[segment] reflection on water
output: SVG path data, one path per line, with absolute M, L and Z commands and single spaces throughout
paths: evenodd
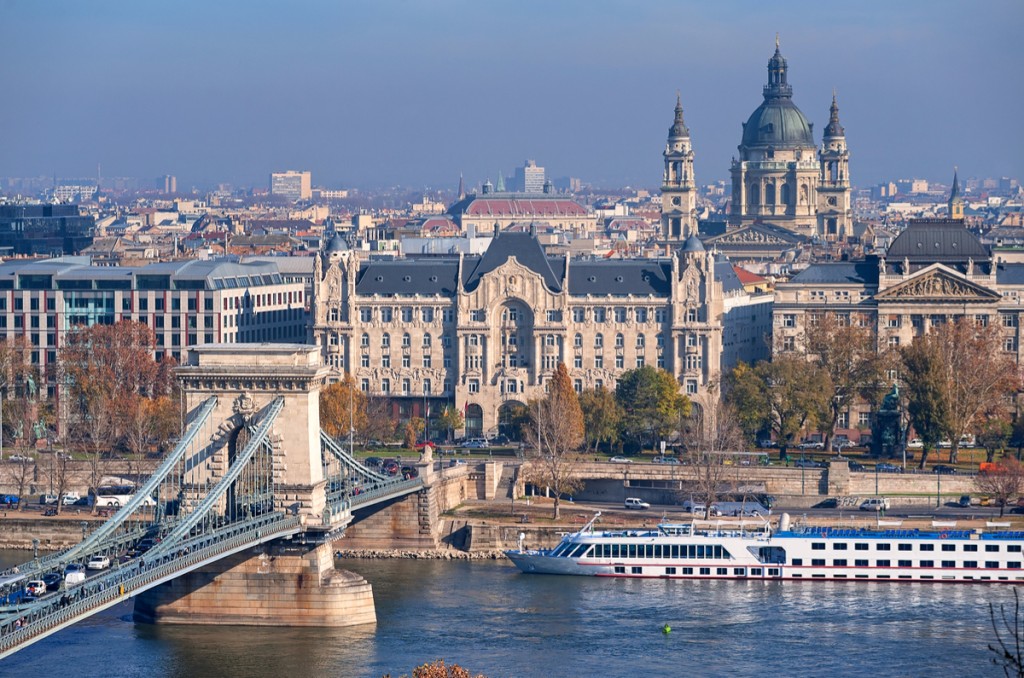
M 3 675 L 49 675 L 57 671 L 82 676 L 243 676 L 250 678 L 399 675 L 424 662 L 442 658 L 493 678 L 543 676 L 675 676 L 679 675 L 870 676 L 914 675 L 957 676 L 1000 675 L 990 663 L 986 644 L 992 641 L 987 604 L 1013 602 L 1012 588 L 1000 586 L 858 583 L 626 580 L 522 575 L 504 562 L 384 561 L 345 560 L 338 564 L 364 575 L 374 586 L 378 624 L 341 630 L 264 627 L 151 626 L 131 623 L 129 605 L 120 606 L 49 638 L 3 662 Z M 0 566 L 24 559 L 19 552 L 0 552 Z M 668 636 L 660 632 L 665 622 L 674 629 Z

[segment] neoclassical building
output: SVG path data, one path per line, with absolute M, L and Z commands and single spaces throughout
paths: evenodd
M 1003 335 L 1003 350 L 1020 362 L 1022 303 L 1024 296 L 1024 264 L 999 262 L 960 219 L 914 221 L 895 239 L 883 257 L 871 257 L 861 261 L 814 264 L 785 283 L 776 284 L 773 326 L 773 354 L 799 349 L 807 327 L 825 314 L 834 314 L 842 320 L 874 329 L 879 350 L 907 345 L 934 325 L 965 317 L 1000 328 Z M 846 433 L 853 439 L 869 428 L 871 412 L 858 405 L 842 416 L 838 433 Z M 961 199 L 956 187 L 950 200 L 950 211 L 955 214 Z
M 750 316 L 724 304 L 726 295 L 743 291 L 729 261 L 717 261 L 694 236 L 664 259 L 602 260 L 547 256 L 532 233 L 502 232 L 482 255 L 408 257 L 394 260 L 362 260 L 336 238 L 315 262 L 312 310 L 314 341 L 320 345 L 324 361 L 340 374 L 350 372 L 364 392 L 391 397 L 398 417 L 434 415 L 448 403 L 466 414 L 466 434 L 472 436 L 497 433 L 511 405 L 542 396 L 559 362 L 566 364 L 575 388 L 615 387 L 617 378 L 626 370 L 646 365 L 664 368 L 676 377 L 682 392 L 694 395 L 704 392 L 722 370 L 723 328 L 729 338 L 743 334 L 727 329 L 730 322 L 750 324 Z M 747 342 L 735 341 L 741 358 Z
M 793 89 L 788 80 L 788 64 L 781 54 L 777 40 L 775 53 L 768 63 L 768 81 L 763 90 L 763 101 L 744 124 L 738 159 L 734 158 L 731 166 L 732 188 L 729 222 L 730 230 L 765 223 L 807 236 L 818 235 L 831 239 L 844 238 L 852 235 L 852 213 L 847 149 L 844 129 L 839 120 L 838 106 L 834 95 L 821 147 L 817 147 L 813 137 L 813 126 L 793 101 Z

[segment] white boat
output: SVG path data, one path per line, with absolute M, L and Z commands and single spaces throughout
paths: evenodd
M 661 524 L 655 529 L 607 531 L 594 530 L 599 513 L 579 531 L 565 535 L 554 549 L 520 549 L 505 551 L 508 558 L 524 573 L 646 578 L 883 581 L 949 583 L 1018 583 L 1024 580 L 1024 531 L 886 529 L 876 530 L 819 527 L 789 527 L 789 516 L 784 514 L 776 531 L 766 522 L 726 521 Z

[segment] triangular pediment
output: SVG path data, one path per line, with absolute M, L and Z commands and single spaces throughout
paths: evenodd
M 912 277 L 893 286 L 876 295 L 875 299 L 879 301 L 894 300 L 907 300 L 950 301 L 963 302 L 967 301 L 988 302 L 1000 300 L 1001 295 L 960 275 L 941 265 L 936 265 L 921 271 Z
M 785 247 L 786 248 L 797 245 L 803 240 L 798 234 L 792 233 L 783 229 L 761 224 L 751 224 L 705 240 L 705 246 L 715 245 L 719 247 L 733 245 L 745 246 L 752 245 Z

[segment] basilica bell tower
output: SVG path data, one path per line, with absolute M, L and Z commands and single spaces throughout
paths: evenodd
M 662 189 L 662 238 L 667 243 L 683 243 L 689 236 L 697 234 L 696 189 L 694 179 L 693 162 L 694 158 L 689 131 L 684 122 L 681 100 L 677 93 L 674 122 L 670 128 L 664 154 L 664 171 Z
M 818 234 L 830 240 L 839 240 L 847 238 L 853 234 L 853 223 L 851 201 L 851 189 L 849 177 L 849 158 L 844 129 L 840 123 L 836 95 L 833 91 L 829 122 L 825 128 L 819 155 L 820 173 L 817 192 L 818 203 L 817 214 L 818 225 L 817 230 Z

